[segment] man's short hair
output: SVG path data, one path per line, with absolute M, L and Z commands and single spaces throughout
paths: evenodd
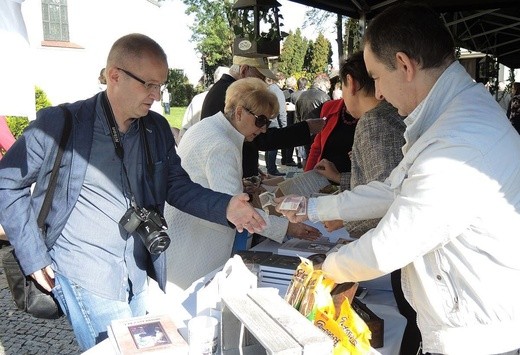
M 128 62 L 132 62 L 137 58 L 142 58 L 149 55 L 162 61 L 167 65 L 167 57 L 162 47 L 153 39 L 145 35 L 138 33 L 132 33 L 119 38 L 112 46 L 107 59 L 107 66 L 113 65 L 116 66 L 125 66 Z
M 320 89 L 326 92 L 330 89 L 331 85 L 329 77 L 326 73 L 319 73 L 321 74 L 317 74 L 317 75 L 313 81 L 313 87 L 319 88 Z
M 298 90 L 305 90 L 308 82 L 308 79 L 304 77 L 302 77 L 297 80 L 297 86 Z
M 438 14 L 426 6 L 407 3 L 402 3 L 390 7 L 374 18 L 369 24 L 364 39 L 364 43 L 369 45 L 376 58 L 391 70 L 395 69 L 395 53 L 403 52 L 412 59 L 418 62 L 422 69 L 441 67 L 448 59 L 455 60 L 455 47 L 453 39 L 447 28 L 441 21 Z

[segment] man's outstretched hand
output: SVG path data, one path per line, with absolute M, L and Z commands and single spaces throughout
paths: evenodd
M 262 231 L 265 227 L 266 223 L 259 213 L 257 212 L 249 202 L 249 197 L 247 193 L 243 193 L 232 197 L 227 207 L 226 214 L 228 221 L 235 225 L 238 232 L 241 232 L 245 229 L 252 233 L 257 233 Z

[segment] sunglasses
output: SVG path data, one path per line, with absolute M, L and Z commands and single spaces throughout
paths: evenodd
M 257 115 L 252 112 L 248 109 L 244 107 L 245 110 L 250 114 L 255 117 L 255 126 L 259 128 L 262 128 L 270 123 L 271 120 L 264 115 Z

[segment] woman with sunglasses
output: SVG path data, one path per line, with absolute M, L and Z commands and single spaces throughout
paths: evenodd
M 266 83 L 258 78 L 244 78 L 233 83 L 226 91 L 225 106 L 224 112 L 220 112 L 201 121 L 188 130 L 179 144 L 178 153 L 182 160 L 182 165 L 193 181 L 219 192 L 242 192 L 242 146 L 245 141 L 251 141 L 260 134 L 265 132 L 271 120 L 277 116 L 279 108 L 278 100 L 274 94 L 270 92 Z M 235 236 L 235 228 L 218 225 L 195 217 L 167 205 L 165 212 L 167 223 L 176 227 L 175 235 L 168 250 L 168 281 L 183 289 L 187 288 L 196 280 L 224 264 L 230 258 Z M 293 224 L 280 217 L 267 215 L 260 211 L 267 222 L 267 226 L 261 235 L 281 243 L 286 235 L 303 239 L 313 240 L 319 237 L 319 230 L 302 223 Z

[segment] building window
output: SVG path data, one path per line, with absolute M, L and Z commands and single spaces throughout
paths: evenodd
M 69 42 L 69 31 L 67 7 L 67 0 L 42 0 L 42 9 L 43 31 L 45 41 L 58 41 Z

